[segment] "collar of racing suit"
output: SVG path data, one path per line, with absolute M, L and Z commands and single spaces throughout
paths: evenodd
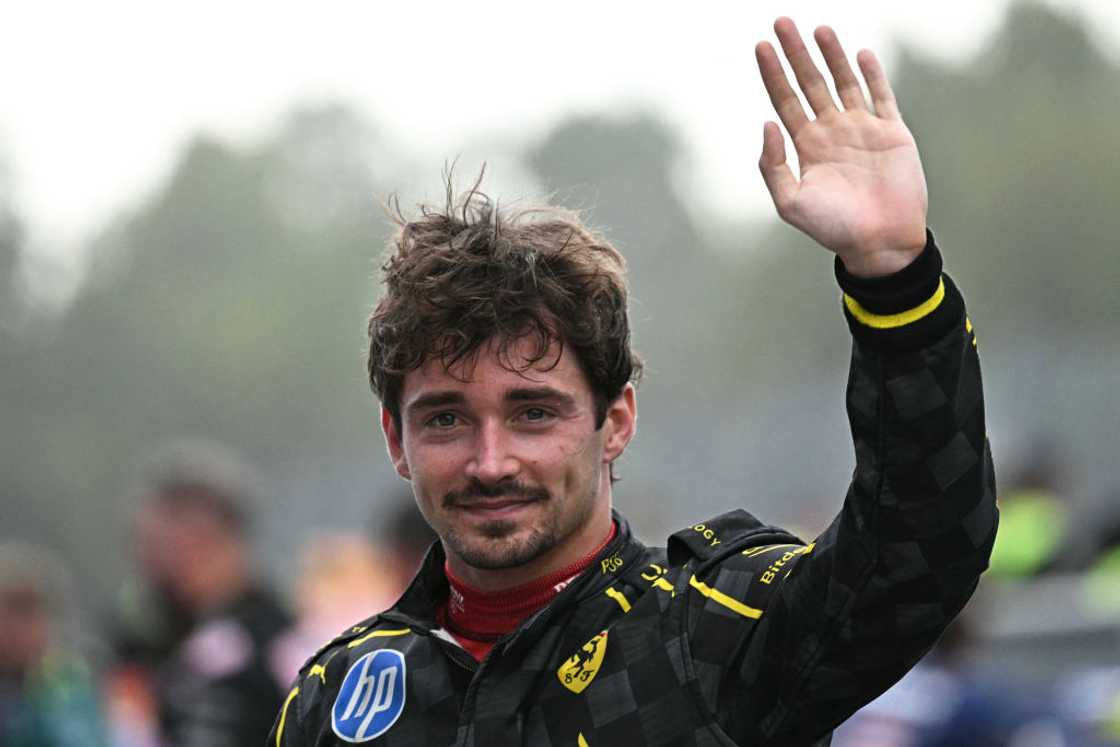
M 512 588 L 489 592 L 477 589 L 456 576 L 447 563 L 444 570 L 449 584 L 449 596 L 438 617 L 462 644 L 464 638 L 477 643 L 494 642 L 513 630 L 524 620 L 544 607 L 595 561 L 598 554 L 608 546 L 617 533 L 617 527 L 612 520 L 609 533 L 595 548 L 576 561 L 549 574 Z
M 507 651 L 536 639 L 536 631 L 543 630 L 557 613 L 580 601 L 602 593 L 626 573 L 641 570 L 641 561 L 647 553 L 647 547 L 633 536 L 628 522 L 616 511 L 612 511 L 612 517 L 617 529 L 613 539 L 597 554 L 588 567 L 559 592 L 551 602 L 525 620 L 513 631 L 500 639 L 496 645 Z M 446 560 L 442 545 L 437 540 L 430 548 L 417 574 L 398 602 L 377 617 L 401 623 L 422 634 L 430 634 L 442 627 L 438 619 L 438 609 L 447 603 L 450 587 L 444 568 Z

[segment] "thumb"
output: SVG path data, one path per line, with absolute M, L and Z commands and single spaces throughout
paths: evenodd
M 779 216 L 788 221 L 789 212 L 799 184 L 786 160 L 784 138 L 778 125 L 774 122 L 769 121 L 764 124 L 762 153 L 759 162 L 759 168 Z

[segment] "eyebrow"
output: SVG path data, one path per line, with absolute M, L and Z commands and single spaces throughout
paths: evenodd
M 505 395 L 505 400 L 513 402 L 534 401 L 549 401 L 563 407 L 572 407 L 575 403 L 574 398 L 569 394 L 548 386 L 526 387 L 511 390 Z
M 448 391 L 433 392 L 421 395 L 411 402 L 407 404 L 406 409 L 409 413 L 431 408 L 452 405 L 461 404 L 466 400 L 460 392 L 448 390 Z
M 569 394 L 548 386 L 538 387 L 521 387 L 513 389 L 507 392 L 504 398 L 506 402 L 544 401 L 555 403 L 559 406 L 569 408 L 575 406 L 575 399 Z M 419 396 L 414 400 L 407 404 L 405 408 L 408 413 L 412 413 L 424 410 L 452 405 L 461 405 L 466 401 L 464 395 L 460 391 L 448 390 L 427 393 Z

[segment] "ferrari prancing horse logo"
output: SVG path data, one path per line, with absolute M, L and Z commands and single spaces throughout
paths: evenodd
M 573 693 L 579 694 L 590 685 L 600 668 L 605 654 L 607 643 L 607 631 L 603 631 L 587 642 L 557 670 L 557 675 L 561 683 Z

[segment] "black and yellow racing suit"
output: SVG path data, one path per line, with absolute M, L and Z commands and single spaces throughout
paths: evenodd
M 942 269 L 931 234 L 925 250 L 908 268 L 885 278 L 859 280 L 836 265 L 854 345 L 846 400 L 856 454 L 856 470 L 839 515 L 811 545 L 742 511 L 727 513 L 674 533 L 663 548 L 647 547 L 632 536 L 625 520 L 615 515 L 620 531 L 592 566 L 478 663 L 439 628 L 434 614 L 448 594 L 441 549 L 435 546 L 408 591 L 393 608 L 356 626 L 317 653 L 301 671 L 273 728 L 270 746 L 333 745 L 368 742 L 386 747 L 425 746 L 642 747 L 646 745 L 785 747 L 828 743 L 830 730 L 901 677 L 930 647 L 967 601 L 988 561 L 997 525 L 993 473 L 986 439 L 977 346 L 960 294 Z

